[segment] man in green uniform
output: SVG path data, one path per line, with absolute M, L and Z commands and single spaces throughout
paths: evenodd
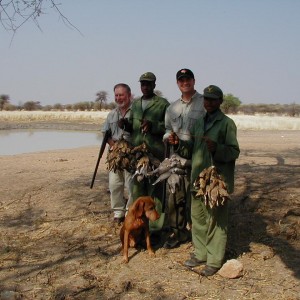
M 182 141 L 174 134 L 170 135 L 168 140 L 170 144 L 177 145 L 176 150 L 181 156 L 192 159 L 191 182 L 194 183 L 200 172 L 212 165 L 216 167 L 218 172 L 225 180 L 227 187 L 229 193 L 233 192 L 234 184 L 234 177 L 235 161 L 238 157 L 240 152 L 237 137 L 237 129 L 233 120 L 228 117 L 219 109 L 223 101 L 223 93 L 221 89 L 213 84 L 204 89 L 204 106 L 207 112 L 205 116 L 197 121 L 190 131 L 192 137 L 190 141 Z M 191 183 L 191 196 L 192 236 L 195 251 L 191 256 L 184 264 L 189 267 L 194 267 L 205 264 L 205 268 L 201 271 L 201 275 L 206 276 L 210 276 L 214 274 L 219 270 L 223 263 L 227 239 L 228 217 L 228 204 L 213 208 L 210 208 L 204 204 L 204 198 L 195 198 L 195 189 Z
M 158 96 L 154 92 L 156 85 L 156 76 L 151 72 L 146 72 L 139 77 L 141 89 L 143 95 L 132 103 L 131 111 L 129 119 L 121 119 L 119 122 L 119 127 L 124 128 L 131 133 L 131 141 L 134 146 L 138 146 L 145 142 L 150 152 L 161 161 L 164 159 L 164 149 L 163 136 L 165 132 L 165 113 L 169 103 L 166 99 Z M 144 178 L 140 183 L 134 176 L 133 183 L 132 196 L 134 201 L 141 196 L 152 196 L 156 202 L 158 211 L 160 214 L 162 199 L 162 182 L 152 186 L 153 182 L 148 178 Z M 157 221 L 150 223 L 150 230 L 160 230 L 163 222 L 163 216 Z

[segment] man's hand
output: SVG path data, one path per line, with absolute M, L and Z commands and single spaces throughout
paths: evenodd
M 142 118 L 140 127 L 142 132 L 143 133 L 145 133 L 143 134 L 150 132 L 152 127 L 152 123 L 149 121 L 145 119 L 143 119 Z
M 205 136 L 203 138 L 205 141 L 207 145 L 208 151 L 212 153 L 214 153 L 215 152 L 217 147 L 217 143 L 213 141 L 209 138 Z
M 110 148 L 110 150 L 112 150 L 114 146 L 115 143 L 113 139 L 111 138 L 109 138 L 107 142 L 109 144 Z
M 176 145 L 179 144 L 179 139 L 175 132 L 171 132 L 169 136 L 167 142 L 168 140 L 168 143 L 172 145 Z

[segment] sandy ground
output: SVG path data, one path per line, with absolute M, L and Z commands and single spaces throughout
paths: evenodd
M 244 265 L 244 275 L 237 279 L 226 279 L 217 274 L 210 278 L 203 278 L 197 273 L 202 267 L 189 270 L 182 265 L 193 249 L 191 242 L 172 250 L 166 250 L 156 246 L 156 257 L 149 257 L 146 251 L 130 250 L 130 260 L 128 264 L 121 264 L 119 233 L 120 227 L 113 225 L 109 196 L 107 192 L 107 172 L 104 158 L 101 162 L 93 190 L 89 188 L 99 149 L 95 147 L 8 156 L 0 156 L 0 299 L 222 299 L 300 299 L 300 143 L 300 131 L 239 131 L 241 152 L 236 171 L 236 188 L 231 205 L 229 236 L 226 259 L 236 258 Z

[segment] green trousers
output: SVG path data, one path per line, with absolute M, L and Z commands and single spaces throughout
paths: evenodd
M 164 222 L 165 215 L 162 212 L 162 196 L 163 184 L 158 182 L 155 186 L 151 184 L 156 180 L 150 180 L 152 179 L 145 178 L 140 182 L 136 181 L 136 176 L 133 180 L 132 189 L 132 194 L 133 202 L 138 198 L 141 196 L 151 196 L 154 200 L 156 204 L 156 209 L 159 214 L 160 214 L 160 218 L 156 221 L 150 221 L 149 226 L 149 228 L 151 232 L 161 230 L 163 226 Z
M 228 217 L 228 204 L 227 202 L 222 206 L 211 209 L 205 206 L 203 198 L 195 198 L 193 193 L 192 195 L 191 194 L 191 203 L 192 231 L 192 238 L 195 249 L 196 258 L 202 261 L 206 261 L 208 266 L 220 268 L 222 266 L 225 253 L 227 239 Z

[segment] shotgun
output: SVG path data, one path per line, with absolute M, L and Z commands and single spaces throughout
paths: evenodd
M 103 154 L 108 140 L 111 135 L 111 130 L 109 129 L 107 130 L 106 130 L 103 138 L 101 146 L 98 157 L 94 172 L 90 187 L 92 190 L 94 183 L 95 179 L 99 165 L 101 159 Z

